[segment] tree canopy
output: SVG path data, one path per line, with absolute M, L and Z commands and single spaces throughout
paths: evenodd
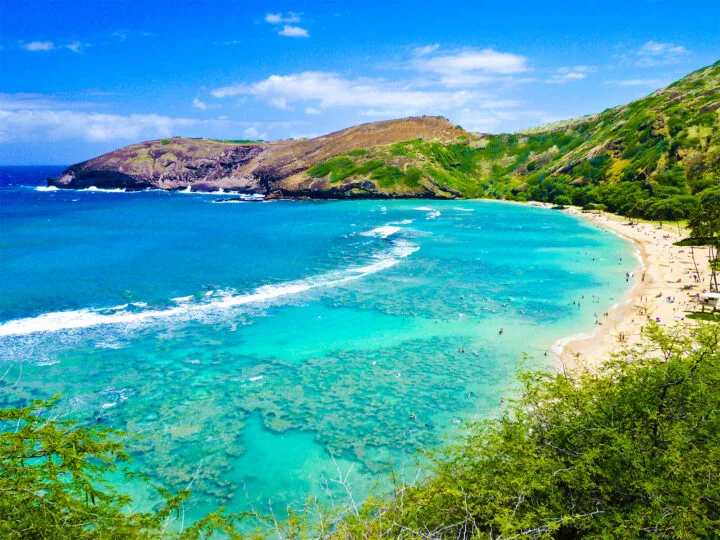
M 92 538 L 145 539 L 171 536 L 192 539 L 221 531 L 230 536 L 237 536 L 232 525 L 233 516 L 225 516 L 220 512 L 211 514 L 192 526 L 182 527 L 183 502 L 191 495 L 187 490 L 174 494 L 158 488 L 164 502 L 158 508 L 145 512 L 128 511 L 132 499 L 108 483 L 107 474 L 118 470 L 129 459 L 123 448 L 122 439 L 125 433 L 101 426 L 80 427 L 73 421 L 55 419 L 52 415 L 57 398 L 33 402 L 27 407 L 0 410 L 0 537 L 30 539 L 38 538 L 69 539 Z

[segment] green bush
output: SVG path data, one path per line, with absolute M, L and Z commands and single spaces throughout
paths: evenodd
M 241 516 L 223 516 L 221 512 L 210 514 L 191 527 L 177 528 L 183 503 L 189 496 L 189 492 L 183 491 L 174 495 L 164 490 L 158 490 L 158 496 L 163 502 L 156 511 L 140 512 L 132 511 L 132 499 L 116 490 L 107 480 L 107 472 L 118 471 L 129 459 L 120 440 L 126 434 L 100 426 L 82 427 L 73 422 L 57 420 L 51 412 L 58 398 L 45 401 L 35 401 L 27 407 L 0 410 L 0 537 L 12 539 L 95 539 L 106 538 L 139 539 L 176 537 L 188 539 L 204 538 L 221 531 L 226 537 L 240 538 L 232 523 Z
M 710 324 L 691 330 L 664 330 L 652 323 L 644 330 L 649 344 L 641 348 L 627 348 L 601 371 L 522 374 L 522 393 L 499 419 L 471 426 L 466 440 L 441 454 L 428 477 L 414 486 L 396 485 L 394 498 L 369 501 L 357 514 L 349 516 L 333 535 L 339 538 L 712 538 L 720 528 L 720 391 L 720 325 Z

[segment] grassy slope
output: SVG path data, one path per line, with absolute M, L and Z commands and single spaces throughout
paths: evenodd
M 640 100 L 587 117 L 512 134 L 490 135 L 460 135 L 450 142 L 418 139 L 350 151 L 308 169 L 304 174 L 305 180 L 322 179 L 336 185 L 364 180 L 372 182 L 380 193 L 409 195 L 433 192 L 442 196 L 489 197 L 579 204 L 601 204 L 616 212 L 658 219 L 685 217 L 702 199 L 720 198 L 720 66 L 718 62 Z

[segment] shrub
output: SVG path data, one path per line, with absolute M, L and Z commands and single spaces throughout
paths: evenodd
M 713 537 L 720 528 L 720 394 L 720 325 L 710 323 L 693 330 L 664 330 L 652 322 L 644 331 L 649 343 L 641 348 L 626 348 L 601 371 L 521 374 L 522 394 L 499 419 L 471 426 L 466 440 L 439 456 L 429 476 L 414 486 L 398 485 L 391 499 L 369 501 L 360 512 L 345 519 L 334 536 L 341 538 L 576 538 Z

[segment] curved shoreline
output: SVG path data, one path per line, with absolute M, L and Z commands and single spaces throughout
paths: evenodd
M 684 316 L 693 303 L 691 296 L 703 290 L 702 278 L 707 275 L 708 255 L 702 250 L 695 250 L 695 259 L 700 270 L 700 283 L 694 280 L 695 269 L 690 248 L 675 246 L 674 243 L 686 237 L 686 231 L 671 223 L 665 225 L 647 222 L 631 223 L 624 217 L 606 213 L 587 213 L 576 207 L 568 207 L 565 211 L 594 225 L 619 235 L 628 240 L 635 246 L 642 267 L 634 273 L 635 283 L 620 301 L 609 310 L 607 315 L 591 334 L 567 336 L 556 341 L 553 348 L 561 368 L 569 367 L 590 370 L 597 369 L 621 348 L 638 343 L 642 340 L 642 328 L 651 317 L 664 327 L 687 321 Z

